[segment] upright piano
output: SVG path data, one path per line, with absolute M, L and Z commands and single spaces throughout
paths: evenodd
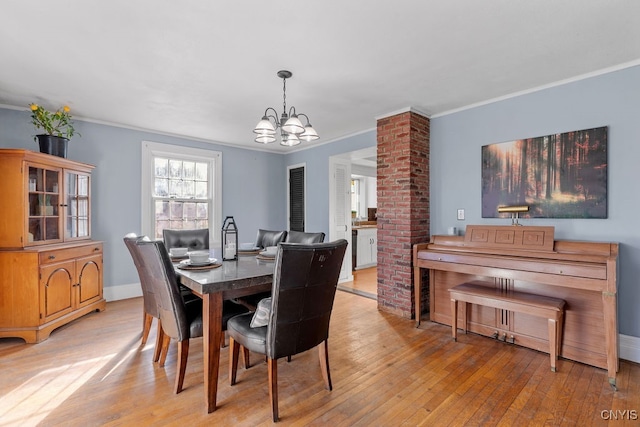
M 429 243 L 414 245 L 413 256 L 416 321 L 420 325 L 422 269 L 428 269 L 429 285 L 429 318 L 435 322 L 451 325 L 451 307 L 448 289 L 459 284 L 475 280 L 491 281 L 498 289 L 514 290 L 564 299 L 566 304 L 560 356 L 607 370 L 610 384 L 615 387 L 618 362 L 617 297 L 618 243 L 554 240 L 554 227 L 468 225 L 464 236 L 432 236 Z M 468 314 L 469 331 L 488 336 L 507 337 L 516 344 L 546 352 L 549 348 L 546 320 L 528 315 L 481 306 L 473 305 Z

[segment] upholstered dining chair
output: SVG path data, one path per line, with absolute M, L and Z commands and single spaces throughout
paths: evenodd
M 280 242 L 284 242 L 287 236 L 287 231 L 274 231 L 270 230 L 258 229 L 255 247 L 264 248 L 271 246 L 277 246 Z
M 202 308 L 202 300 L 198 298 L 185 301 L 181 294 L 176 274 L 163 242 L 140 238 L 129 242 L 128 246 L 137 265 L 140 278 L 153 296 L 162 333 L 162 342 L 158 361 L 160 367 L 164 366 L 171 339 L 178 340 L 177 372 L 174 392 L 179 394 L 182 390 L 189 350 L 189 339 L 202 336 L 203 331 Z M 228 320 L 233 316 L 247 312 L 247 308 L 229 301 L 224 301 L 222 326 L 225 331 Z M 245 348 L 245 360 L 249 352 Z
M 324 242 L 325 236 L 325 232 L 307 232 L 289 231 L 286 237 L 285 242 L 290 243 L 296 243 L 307 244 L 320 243 Z
M 325 237 L 325 233 L 321 232 L 306 232 L 290 231 L 285 234 L 284 242 L 291 243 L 307 244 L 322 243 Z M 239 299 L 241 303 L 248 307 L 251 311 L 255 311 L 259 302 L 263 299 L 271 296 L 271 292 L 269 291 L 253 295 L 246 296 Z M 260 238 L 260 231 L 266 231 L 261 229 L 258 234 L 258 238 Z M 291 360 L 290 356 L 287 360 Z M 270 233 L 277 233 L 275 232 L 267 232 Z M 268 245 L 271 246 L 277 246 L 275 245 Z
M 123 239 L 125 244 L 131 255 L 139 275 L 140 282 L 143 295 L 143 328 L 141 345 L 145 345 L 147 341 L 154 318 L 158 319 L 157 326 L 157 331 L 156 344 L 154 352 L 153 361 L 157 362 L 159 358 L 163 336 L 163 333 L 154 294 L 144 276 L 140 274 L 141 268 L 140 266 L 141 262 L 138 258 L 137 251 L 133 250 L 132 247 L 137 239 L 142 239 L 146 241 L 151 240 L 146 236 L 140 236 L 133 233 L 128 233 Z M 198 299 L 188 288 L 180 285 L 181 294 L 185 302 Z
M 267 359 L 269 379 L 269 391 L 273 421 L 278 421 L 277 359 L 306 351 L 317 346 L 319 351 L 320 364 L 326 388 L 331 391 L 332 387 L 329 367 L 328 344 L 329 325 L 336 289 L 347 244 L 346 240 L 342 239 L 334 242 L 308 245 L 302 244 L 280 243 L 276 257 L 271 303 L 268 313 L 245 314 L 234 317 L 229 320 L 227 327 L 230 342 L 229 373 L 230 384 L 235 385 L 240 345 L 254 352 L 266 355 Z
M 150 240 L 145 236 L 138 236 L 134 233 L 129 233 L 123 238 L 124 242 L 132 257 L 135 266 L 138 272 L 143 296 L 143 328 L 141 345 L 144 346 L 147 342 L 154 317 L 157 320 L 157 333 L 155 349 L 154 350 L 153 361 L 158 362 L 163 338 L 163 334 L 157 305 L 155 300 L 155 296 L 151 287 L 147 282 L 145 277 L 140 273 L 142 268 L 142 261 L 139 257 L 138 251 L 134 248 L 135 242 L 140 239 Z
M 209 229 L 163 229 L 163 239 L 166 249 L 175 248 L 188 248 L 190 251 L 195 250 L 200 250 L 209 249 Z

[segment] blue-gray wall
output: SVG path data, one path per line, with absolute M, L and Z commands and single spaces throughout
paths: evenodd
M 431 119 L 431 234 L 441 234 L 450 226 L 464 227 L 468 224 L 504 224 L 505 220 L 481 218 L 481 145 L 601 126 L 609 126 L 609 167 L 608 218 L 585 220 L 570 219 L 556 220 L 546 219 L 524 220 L 527 225 L 555 225 L 557 239 L 620 242 L 619 301 L 619 330 L 623 334 L 640 338 L 640 285 L 640 231 L 635 220 L 640 208 L 637 188 L 640 171 L 640 127 L 636 124 L 640 117 L 640 67 L 634 67 Z M 73 137 L 69 158 L 97 165 L 93 183 L 94 205 L 93 238 L 105 241 L 105 287 L 137 282 L 135 270 L 122 244 L 122 235 L 140 229 L 140 169 L 141 141 L 146 140 L 223 151 L 223 215 L 233 215 L 238 222 L 241 241 L 252 241 L 258 228 L 286 229 L 286 166 L 305 163 L 307 176 L 307 229 L 329 233 L 329 157 L 376 145 L 375 130 L 330 143 L 286 155 L 270 154 L 77 121 L 82 137 Z M 31 138 L 33 131 L 26 111 L 0 109 L 0 147 L 38 149 Z M 456 210 L 465 208 L 466 221 L 457 221 Z
M 329 229 L 329 158 L 376 145 L 376 131 L 372 130 L 331 143 L 317 146 L 311 149 L 303 150 L 286 155 L 286 165 L 290 166 L 304 163 L 306 175 L 306 219 L 305 230 L 310 231 L 324 231 L 327 237 L 330 236 Z M 374 122 L 371 127 L 376 127 Z
M 469 224 L 509 224 L 509 219 L 482 219 L 481 214 L 481 147 L 488 144 L 602 126 L 609 126 L 608 219 L 549 219 L 521 220 L 526 225 L 554 225 L 556 239 L 620 242 L 618 293 L 619 291 L 619 331 L 623 334 L 640 338 L 640 288 L 638 281 L 640 274 L 640 230 L 635 219 L 640 212 L 640 193 L 637 189 L 640 173 L 640 95 L 640 66 L 629 68 L 453 113 L 431 119 L 430 152 L 430 200 L 431 234 L 445 234 L 448 227 L 455 226 L 462 230 Z M 307 163 L 307 228 L 328 231 L 328 157 L 376 145 L 375 130 L 357 136 L 288 155 L 286 165 Z M 456 215 L 459 208 L 465 209 L 466 220 L 458 221 Z
M 449 226 L 461 228 L 468 224 L 507 224 L 510 220 L 498 219 L 482 219 L 481 214 L 481 146 L 489 144 L 608 125 L 608 153 L 609 157 L 608 180 L 608 219 L 534 219 L 520 221 L 526 225 L 554 225 L 556 239 L 620 242 L 618 295 L 619 299 L 619 330 L 622 334 L 640 337 L 640 287 L 638 281 L 640 274 L 640 228 L 637 222 L 640 205 L 639 177 L 640 169 L 640 67 L 633 67 L 440 117 L 431 119 L 431 234 L 444 234 Z M 458 208 L 465 208 L 466 221 L 458 221 L 455 216 Z
M 76 129 L 82 134 L 70 140 L 68 158 L 97 166 L 92 175 L 92 239 L 104 241 L 104 288 L 138 282 L 137 273 L 121 239 L 128 232 L 140 233 L 141 228 L 141 141 L 149 141 L 221 151 L 223 160 L 222 171 L 223 189 L 222 216 L 233 215 L 238 227 L 240 241 L 254 242 L 258 228 L 286 229 L 285 176 L 284 155 L 241 149 L 128 129 L 85 122 L 76 119 Z M 0 147 L 22 148 L 38 151 L 38 147 L 32 137 L 34 131 L 29 119 L 30 114 L 25 107 L 24 111 L 0 109 Z

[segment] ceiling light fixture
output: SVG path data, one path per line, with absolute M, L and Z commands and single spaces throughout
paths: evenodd
M 302 113 L 296 113 L 295 107 L 292 106 L 287 113 L 286 98 L 286 79 L 292 77 L 292 72 L 285 70 L 281 70 L 277 72 L 277 76 L 283 79 L 283 111 L 279 121 L 275 109 L 270 107 L 266 109 L 264 115 L 255 128 L 253 132 L 257 134 L 255 141 L 264 144 L 275 142 L 276 138 L 276 130 L 280 128 L 281 139 L 280 144 L 286 146 L 294 146 L 299 144 L 303 141 L 315 141 L 320 137 L 310 123 L 307 115 Z M 301 116 L 306 119 L 306 125 L 303 125 L 299 118 Z M 271 110 L 274 114 L 269 114 Z

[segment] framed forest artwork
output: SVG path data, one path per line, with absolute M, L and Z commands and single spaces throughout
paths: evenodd
M 530 210 L 519 217 L 556 218 L 607 218 L 607 187 L 608 165 L 607 145 L 608 127 L 588 129 L 482 146 L 482 218 L 489 218 L 510 216 L 507 214 L 498 214 L 498 206 L 528 205 Z

